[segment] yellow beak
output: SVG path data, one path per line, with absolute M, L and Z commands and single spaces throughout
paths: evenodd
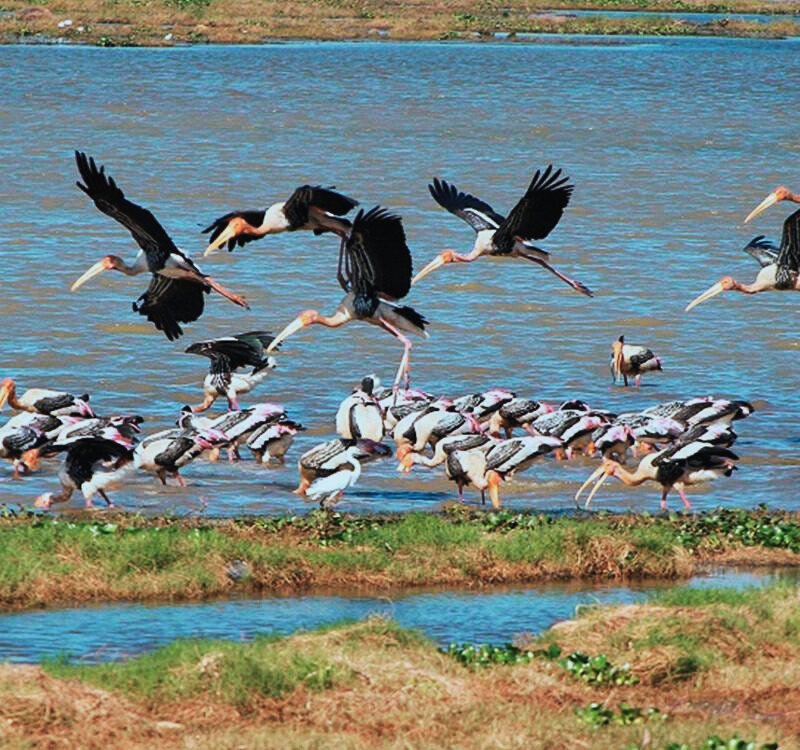
M 109 268 L 104 260 L 101 260 L 88 269 L 84 274 L 71 285 L 70 291 L 74 292 L 75 291 L 88 281 Z
M 584 508 L 588 509 L 591 502 L 594 497 L 599 489 L 602 485 L 612 474 L 608 471 L 606 467 L 600 467 L 605 472 L 599 479 L 593 488 L 591 492 L 587 498 Z
M 685 308 L 685 312 L 688 312 L 696 306 L 703 302 L 716 296 L 725 291 L 721 283 L 718 282 L 696 298 Z
M 11 388 L 4 386 L 0 391 L 0 410 L 2 410 L 6 403 L 9 397 Z
M 776 192 L 772 192 L 745 218 L 744 222 L 748 223 L 754 218 L 762 212 L 773 205 L 778 202 L 778 197 Z
M 281 331 L 269 345 L 266 351 L 270 352 L 274 350 L 287 338 L 303 328 L 307 325 L 302 316 L 298 316 Z
M 206 257 L 214 253 L 225 244 L 228 240 L 232 239 L 237 235 L 230 225 L 223 230 L 223 231 L 213 242 L 209 244 L 203 254 Z
M 446 262 L 442 256 L 443 255 L 438 255 L 417 274 L 412 280 L 411 284 L 412 286 L 433 271 L 443 266 Z
M 581 495 L 584 491 L 604 470 L 604 466 L 600 466 L 592 473 L 579 489 L 575 495 L 574 499 L 577 506 L 577 504 Z

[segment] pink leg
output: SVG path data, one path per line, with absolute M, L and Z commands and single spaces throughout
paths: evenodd
M 521 255 L 521 256 L 538 264 L 545 268 L 570 286 L 586 296 L 593 297 L 593 293 L 590 289 L 580 282 L 569 277 L 559 271 L 549 263 L 543 259 L 527 255 Z
M 688 510 L 692 510 L 692 506 L 688 498 L 684 489 L 680 486 L 675 486 L 683 503 L 685 508 Z
M 660 505 L 661 510 L 666 511 L 667 509 L 667 496 L 671 488 L 672 487 L 663 487 Z
M 635 378 L 635 384 L 637 389 L 640 388 L 641 379 L 641 375 L 637 375 Z
M 184 478 L 176 471 L 174 475 L 180 487 L 186 487 L 186 483 Z
M 398 329 L 382 317 L 379 319 L 382 326 L 396 337 L 404 345 L 404 353 L 393 385 L 396 389 L 399 386 L 401 379 L 405 378 L 405 388 L 408 389 L 410 384 L 410 352 L 412 347 L 412 343 L 409 338 Z

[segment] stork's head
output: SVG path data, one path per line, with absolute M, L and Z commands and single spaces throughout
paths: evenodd
M 769 207 L 783 200 L 788 200 L 800 203 L 800 195 L 792 193 L 789 189 L 784 186 L 779 186 L 768 195 L 745 219 L 746 224 Z
M 4 378 L 0 384 L 0 411 L 4 407 L 9 398 L 15 395 L 15 381 L 11 378 Z
M 445 250 L 438 255 L 419 272 L 412 280 L 411 284 L 412 286 L 433 271 L 449 263 L 457 262 L 457 254 L 452 250 Z
M 117 256 L 111 255 L 107 255 L 91 267 L 78 279 L 70 286 L 70 291 L 75 291 L 92 278 L 107 270 L 116 270 L 121 271 L 127 266 L 122 259 Z
M 268 353 L 276 349 L 280 343 L 293 334 L 302 329 L 317 322 L 320 316 L 318 312 L 314 310 L 306 310 L 302 312 L 277 335 L 267 349 Z
M 685 312 L 689 312 L 693 308 L 703 302 L 726 291 L 733 289 L 737 286 L 737 282 L 730 276 L 725 276 L 696 298 L 685 308 Z

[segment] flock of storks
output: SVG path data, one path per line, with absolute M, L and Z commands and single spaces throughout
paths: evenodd
M 299 459 L 300 483 L 296 492 L 324 505 L 336 501 L 359 477 L 364 463 L 393 453 L 382 441 L 391 434 L 402 471 L 444 464 L 447 476 L 457 484 L 460 498 L 466 485 L 473 486 L 499 507 L 499 485 L 548 453 L 566 461 L 576 455 L 600 456 L 603 462 L 578 491 L 575 501 L 594 480 L 586 507 L 609 475 L 634 485 L 650 480 L 662 485 L 661 507 L 673 487 L 689 509 L 684 487 L 732 473 L 738 457 L 729 449 L 737 437 L 730 424 L 752 413 L 750 403 L 705 397 L 659 404 L 639 412 L 615 414 L 572 400 L 557 407 L 526 399 L 500 388 L 450 399 L 409 388 L 411 334 L 427 337 L 426 320 L 418 311 L 400 303 L 414 283 L 445 264 L 474 261 L 485 255 L 523 258 L 543 267 L 583 295 L 592 296 L 590 289 L 553 267 L 548 252 L 533 244 L 547 237 L 560 220 L 574 190 L 567 177 L 551 166 L 535 174 L 526 192 L 505 218 L 485 202 L 438 178 L 428 187 L 436 203 L 468 223 L 476 233 L 473 249 L 465 254 L 446 249 L 415 276 L 401 218 L 380 206 L 346 217 L 359 203 L 333 189 L 306 185 L 295 190 L 289 198 L 262 211 L 236 211 L 219 218 L 203 231 L 211 235 L 205 256 L 226 246 L 229 251 L 269 234 L 302 230 L 338 236 L 337 279 L 346 295 L 332 316 L 304 310 L 276 336 L 258 330 L 195 343 L 185 350 L 211 359 L 201 405 L 182 408 L 174 428 L 140 438 L 141 416 L 96 417 L 87 397 L 34 387 L 18 397 L 11 377 L 0 383 L 0 410 L 6 403 L 19 412 L 0 427 L 0 457 L 12 460 L 14 476 L 36 470 L 42 458 L 66 454 L 60 474 L 61 492 L 41 495 L 35 504 L 45 509 L 80 490 L 89 508 L 98 494 L 111 506 L 106 490 L 135 468 L 154 473 L 164 484 L 169 475 L 184 483 L 179 470 L 200 455 L 215 461 L 223 447 L 233 461 L 245 445 L 261 463 L 282 462 L 295 435 L 305 428 L 272 402 L 241 409 L 238 397 L 256 387 L 276 364 L 271 354 L 289 336 L 312 323 L 335 328 L 357 319 L 385 329 L 403 344 L 403 354 L 392 387 L 381 387 L 377 378 L 369 375 L 342 403 L 336 415 L 337 438 L 310 449 Z M 213 290 L 240 307 L 248 302 L 199 269 L 174 243 L 150 211 L 128 200 L 103 167 L 76 151 L 80 188 L 99 209 L 127 228 L 141 249 L 131 266 L 113 254 L 103 258 L 72 284 L 73 291 L 104 270 L 116 270 L 128 275 L 151 274 L 150 286 L 132 305 L 172 341 L 184 334 L 181 325 L 200 318 L 206 295 Z M 763 266 L 753 284 L 744 284 L 726 276 L 688 305 L 686 310 L 724 291 L 800 290 L 800 209 L 785 221 L 780 246 L 756 236 L 744 249 Z M 661 360 L 645 347 L 630 345 L 621 337 L 612 344 L 611 370 L 615 381 L 661 369 Z M 781 187 L 772 192 L 745 221 L 783 199 L 800 203 L 800 196 Z M 201 415 L 222 396 L 229 410 L 213 419 Z M 641 459 L 633 472 L 625 468 L 628 452 Z M 528 434 L 514 438 L 513 429 L 521 428 Z

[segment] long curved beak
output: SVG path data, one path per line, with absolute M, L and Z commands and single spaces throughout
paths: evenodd
M 88 269 L 84 274 L 71 285 L 70 291 L 74 292 L 75 291 L 88 281 L 108 269 L 108 268 L 104 260 L 101 260 Z
M 438 255 L 417 274 L 414 277 L 411 282 L 412 286 L 433 271 L 443 266 L 446 262 L 442 255 Z
M 308 325 L 304 320 L 302 316 L 298 316 L 281 331 L 269 345 L 266 351 L 270 352 L 274 350 L 287 338 Z
M 223 230 L 223 231 L 215 240 L 208 245 L 203 254 L 204 258 L 215 252 L 231 239 L 236 238 L 236 233 L 230 225 Z
M 588 509 L 592 500 L 604 482 L 612 475 L 606 467 L 601 467 L 604 473 L 599 479 L 596 483 L 591 492 L 587 498 L 585 503 L 584 508 Z
M 501 505 L 499 494 L 499 487 L 501 479 L 499 475 L 493 471 L 487 472 L 488 488 L 488 492 L 491 503 L 494 509 L 499 509 Z
M 10 388 L 2 387 L 4 388 L 0 388 L 0 410 L 3 409 L 9 397 L 10 393 Z
M 591 474 L 579 489 L 575 495 L 574 499 L 577 506 L 577 504 L 581 495 L 588 486 L 604 472 L 605 468 L 604 466 L 600 466 Z
M 773 191 L 752 211 L 748 215 L 745 219 L 744 224 L 749 222 L 758 215 L 765 210 L 778 202 L 778 198 L 777 193 Z
M 693 308 L 701 303 L 718 295 L 725 290 L 720 282 L 717 282 L 691 302 L 685 309 L 685 312 L 689 312 Z

